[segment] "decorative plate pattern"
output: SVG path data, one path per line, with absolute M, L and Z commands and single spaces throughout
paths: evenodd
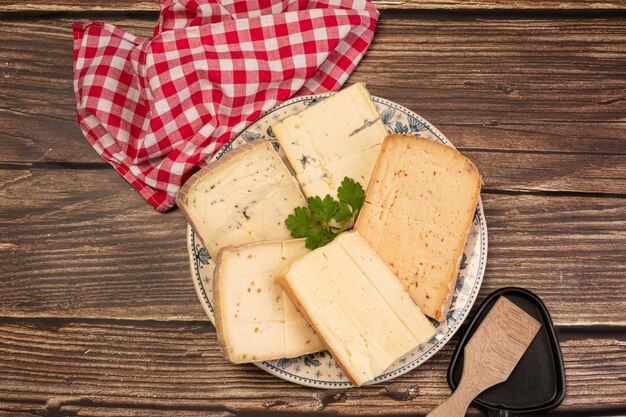
M 450 309 L 445 320 L 440 323 L 434 322 L 437 332 L 432 339 L 396 362 L 381 375 L 368 384 L 374 384 L 392 379 L 415 368 L 432 356 L 448 342 L 468 315 L 480 289 L 485 269 L 487 254 L 487 229 L 480 198 L 462 258 L 459 274 Z M 260 362 L 254 363 L 260 368 L 283 379 L 302 385 L 325 388 L 347 388 L 353 386 L 328 351 L 294 358 Z M 213 160 L 219 159 L 223 155 L 241 144 L 263 138 L 270 141 L 286 162 L 286 158 L 274 136 L 271 128 L 272 124 L 330 95 L 324 95 L 299 97 L 288 101 L 269 111 L 223 147 Z M 408 134 L 425 137 L 453 147 L 446 137 L 428 122 L 413 112 L 395 103 L 376 97 L 372 97 L 381 118 L 390 133 Z M 210 320 L 214 322 L 212 303 L 212 280 L 214 265 L 207 251 L 196 237 L 192 228 L 188 226 L 188 246 L 192 276 L 197 293 L 202 305 Z

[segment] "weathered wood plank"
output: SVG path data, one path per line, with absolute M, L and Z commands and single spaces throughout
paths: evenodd
M 0 359 L 0 403 L 19 399 L 23 402 L 44 404 L 59 415 L 67 415 L 71 411 L 81 416 L 83 407 L 89 410 L 100 409 L 101 416 L 109 407 L 123 415 L 134 415 L 138 412 L 123 411 L 131 406 L 136 410 L 165 410 L 178 415 L 178 410 L 193 415 L 202 411 L 233 413 L 256 411 L 324 412 L 356 415 L 394 414 L 423 414 L 442 401 L 449 392 L 445 379 L 446 368 L 456 339 L 423 365 L 390 383 L 356 389 L 329 391 L 297 386 L 270 375 L 252 365 L 236 366 L 223 359 L 211 325 L 198 322 L 151 322 L 56 320 L 3 320 L 0 326 L 0 344 L 3 354 Z M 560 411 L 608 410 L 626 406 L 626 387 L 622 380 L 626 362 L 626 344 L 622 336 L 588 339 L 562 339 L 561 344 L 565 360 L 568 386 L 568 394 Z
M 439 127 L 461 149 L 478 149 L 626 155 L 626 149 L 626 51 L 626 19 L 530 19 L 439 17 L 427 16 L 419 19 L 381 19 L 372 47 L 350 80 L 366 82 L 372 93 L 393 100 L 414 110 Z M 0 47 L 0 161 L 62 161 L 89 162 L 100 161 L 99 157 L 86 143 L 76 124 L 72 82 L 71 19 L 7 20 L 0 27 L 0 36 L 6 40 Z M 152 31 L 153 21 L 121 18 L 111 21 L 134 33 L 146 36 Z
M 99 170 L 32 170 L 0 170 L 0 263 L 4 283 L 0 287 L 0 315 L 22 317 L 38 316 L 196 320 L 204 317 L 191 282 L 185 243 L 185 222 L 179 210 L 163 215 L 151 209 L 133 189 L 111 169 Z M 493 290 L 505 286 L 523 286 L 535 291 L 546 300 L 557 324 L 610 323 L 625 324 L 626 300 L 623 296 L 623 281 L 626 269 L 626 205 L 623 198 L 570 197 L 531 195 L 503 195 L 486 193 L 483 197 L 489 231 L 489 261 L 480 299 Z
M 41 314 L 87 316 L 140 317 L 200 318 L 204 314 L 196 298 L 190 276 L 185 243 L 185 222 L 180 213 L 176 212 L 164 216 L 149 207 L 124 179 L 111 170 L 100 171 L 59 170 L 55 171 L 5 171 L 0 174 L 0 194 L 5 201 L 2 211 L 1 252 L 4 283 L 0 292 L 1 303 L 25 314 Z M 18 296 L 20 281 L 28 285 L 30 294 Z M 24 193 L 22 197 L 12 198 L 15 192 Z M 64 294 L 59 298 L 54 287 Z
M 487 189 L 526 191 L 550 191 L 593 192 L 624 194 L 626 190 L 626 156 L 609 155 L 510 153 L 501 152 L 467 151 L 464 153 L 474 162 L 481 172 Z
M 626 5 L 624 1 L 618 0 L 593 1 L 589 0 L 530 0 L 526 1 L 514 0 L 470 0 L 466 1 L 458 0 L 371 0 L 378 9 L 435 10 L 474 9 L 483 10 L 515 10 L 520 9 L 547 10 L 580 9 L 600 10 L 605 9 L 625 9 Z M 73 0 L 56 0 L 51 2 L 43 0 L 31 0 L 17 4 L 9 0 L 0 0 L 0 12 L 31 11 L 153 11 L 159 10 L 157 1 L 141 0 L 136 1 L 126 0 L 89 1 Z

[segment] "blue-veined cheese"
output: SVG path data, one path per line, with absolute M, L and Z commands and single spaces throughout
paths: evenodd
M 222 249 L 219 254 L 213 280 L 214 309 L 218 339 L 227 358 L 234 363 L 242 363 L 294 357 L 319 351 L 324 349 L 322 342 L 276 281 L 277 276 L 281 275 L 294 261 L 309 252 L 305 247 L 304 239 L 296 240 L 260 242 Z
M 328 194 L 334 197 L 341 182 L 346 176 L 354 179 L 366 188 L 371 176 L 386 130 L 366 89 L 362 83 L 356 83 L 294 115 L 288 117 L 272 126 L 272 130 L 286 155 L 306 196 L 324 196 Z
M 425 314 L 437 320 L 443 319 L 448 308 L 456 282 L 459 265 L 467 237 L 474 215 L 482 183 L 480 175 L 475 166 L 455 149 L 427 139 L 404 135 L 389 135 L 385 139 L 369 186 L 366 193 L 366 200 L 355 225 L 356 229 L 398 277 Z
M 211 257 L 215 258 L 222 247 L 235 246 L 246 243 L 264 240 L 282 240 L 290 238 L 290 232 L 285 225 L 285 220 L 296 208 L 307 204 L 296 183 L 285 165 L 270 143 L 261 139 L 241 146 L 230 152 L 217 161 L 212 162 L 189 179 L 177 195 L 177 204 L 183 211 L 194 229 L 200 237 Z
M 299 309 L 307 319 L 352 382 L 358 386 L 373 379 L 382 373 L 394 362 L 432 337 L 435 332 L 434 327 L 413 301 L 398 280 L 383 261 L 357 232 L 345 232 L 328 244 L 309 253 L 294 261 L 289 269 L 279 281 Z

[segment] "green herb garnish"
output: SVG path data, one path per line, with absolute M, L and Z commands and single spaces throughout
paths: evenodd
M 365 192 L 359 183 L 350 178 L 345 177 L 337 191 L 338 201 L 328 194 L 323 199 L 318 196 L 307 198 L 308 207 L 296 207 L 294 213 L 288 216 L 285 223 L 293 238 L 306 238 L 306 248 L 315 249 L 325 245 L 330 242 L 337 236 L 343 232 L 349 230 L 353 227 L 359 212 L 365 202 Z

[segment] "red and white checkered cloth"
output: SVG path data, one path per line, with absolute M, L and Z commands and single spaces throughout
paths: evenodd
M 154 208 L 163 212 L 175 205 L 175 195 L 186 179 L 224 144 L 267 110 L 295 95 L 315 94 L 339 89 L 359 62 L 372 39 L 378 16 L 376 9 L 366 0 L 221 0 L 162 0 L 160 17 L 151 39 L 141 39 L 110 24 L 99 22 L 74 25 L 74 81 L 80 126 L 86 138 L 96 151 L 135 187 Z

